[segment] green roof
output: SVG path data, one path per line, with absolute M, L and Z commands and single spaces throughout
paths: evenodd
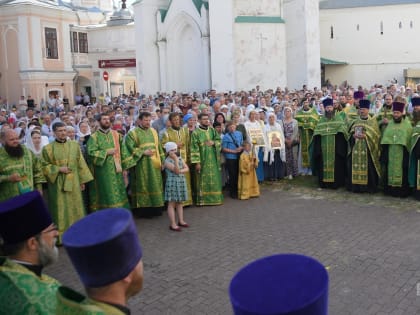
M 166 15 L 168 11 L 168 10 L 163 9 L 159 9 L 159 11 L 161 15 L 161 22 L 163 23 L 166 17 Z
M 325 58 L 321 58 L 321 64 L 326 65 L 347 65 L 348 63 L 346 62 L 333 60 Z
M 235 19 L 235 23 L 285 23 L 285 21 L 279 16 L 237 16 Z

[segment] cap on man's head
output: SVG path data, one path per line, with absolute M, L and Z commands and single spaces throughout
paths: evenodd
M 364 92 L 360 91 L 355 91 L 353 96 L 355 100 L 356 99 L 363 99 L 364 95 Z
M 63 235 L 62 242 L 81 280 L 86 287 L 101 287 L 118 281 L 126 277 L 138 264 L 142 256 L 142 251 L 138 237 L 136 227 L 130 211 L 126 209 L 118 208 L 106 209 L 95 212 L 83 218 L 72 225 Z
M 415 97 L 411 99 L 412 105 L 413 106 L 420 106 L 420 97 Z
M 331 98 L 326 98 L 322 100 L 323 106 L 325 107 L 329 106 L 333 106 L 333 99 Z
M 363 99 L 359 101 L 359 107 L 361 108 L 370 109 L 370 101 L 365 99 Z
M 267 314 L 300 315 L 326 315 L 328 308 L 328 274 L 324 266 L 313 258 L 296 254 L 281 254 L 262 258 L 255 261 L 242 268 L 232 279 L 229 288 L 230 297 L 234 312 L 237 315 Z
M 405 104 L 401 102 L 398 102 L 394 101 L 392 105 L 392 110 L 395 111 L 404 112 Z
M 42 197 L 38 191 L 33 191 L 12 198 L 0 203 L 0 236 L 6 244 L 17 244 L 26 240 L 40 233 L 53 223 L 51 216 Z

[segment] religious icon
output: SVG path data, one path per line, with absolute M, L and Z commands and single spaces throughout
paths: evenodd
M 249 132 L 250 137 L 253 144 L 253 145 L 258 146 L 265 146 L 265 143 L 263 131 L 259 128 L 255 128 L 257 129 L 250 129 Z
M 355 126 L 355 135 L 356 137 L 360 137 L 364 135 L 364 130 L 363 126 Z
M 270 145 L 272 149 L 278 149 L 282 147 L 281 137 L 280 136 L 280 132 L 278 131 L 272 131 L 267 133 L 269 141 L 270 141 Z

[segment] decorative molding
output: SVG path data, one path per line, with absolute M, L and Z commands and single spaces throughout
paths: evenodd
M 284 24 L 285 20 L 279 16 L 237 16 L 235 19 L 235 23 L 263 23 L 280 24 Z

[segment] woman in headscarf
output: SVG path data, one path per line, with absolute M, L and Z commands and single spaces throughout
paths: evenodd
M 42 136 L 40 128 L 32 126 L 28 129 L 28 130 L 26 134 L 26 140 L 25 144 L 29 150 L 30 149 L 39 159 L 41 157 L 42 149 L 47 143 L 48 145 L 48 139 L 46 136 Z
M 299 144 L 300 142 L 299 137 L 298 122 L 292 116 L 293 112 L 291 107 L 286 106 L 283 111 L 283 126 L 286 148 L 286 174 L 289 180 L 298 175 L 298 162 Z
M 264 150 L 266 146 L 265 138 L 264 133 L 264 125 L 258 119 L 258 114 L 253 105 L 249 105 L 247 109 L 248 119 L 245 123 L 245 128 L 247 132 L 247 138 L 251 143 L 253 148 L 253 152 L 258 159 L 257 177 L 259 182 L 264 181 L 264 167 L 262 162 L 264 155 Z
M 265 133 L 267 146 L 264 155 L 264 170 L 265 178 L 271 181 L 280 180 L 285 176 L 286 166 L 286 158 L 285 141 L 283 129 L 282 124 L 279 124 L 276 119 L 276 115 L 273 111 L 268 114 L 268 122 L 265 126 Z

